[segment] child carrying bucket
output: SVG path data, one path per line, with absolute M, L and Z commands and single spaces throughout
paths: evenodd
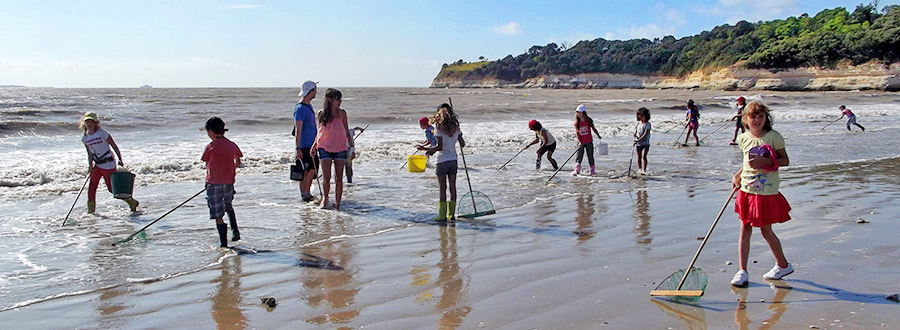
M 462 148 L 466 145 L 460 130 L 458 118 L 449 104 L 444 103 L 440 105 L 436 113 L 430 118 L 430 122 L 435 128 L 436 144 L 429 147 L 419 145 L 416 149 L 426 151 L 427 156 L 437 153 L 436 167 L 435 172 L 437 176 L 439 185 L 439 209 L 438 214 L 433 220 L 438 221 L 455 220 L 455 212 L 457 196 L 456 183 L 456 176 L 458 169 L 456 147 L 457 140 Z M 449 187 L 450 197 L 448 202 L 446 191 Z
M 88 213 L 94 213 L 96 210 L 96 193 L 99 183 L 100 178 L 102 177 L 109 191 L 112 192 L 111 181 L 111 176 L 116 170 L 116 162 L 119 166 L 123 166 L 120 150 L 112 137 L 105 129 L 101 128 L 99 117 L 95 112 L 86 112 L 80 122 L 79 128 L 83 130 L 82 142 L 84 143 L 88 156 L 88 160 L 90 171 L 87 208 Z M 137 200 L 130 197 L 124 200 L 129 206 L 132 212 L 136 211 L 139 204 Z M 112 152 L 116 153 L 114 159 Z
M 547 158 L 555 170 L 559 169 L 556 160 L 551 157 L 556 148 L 556 141 L 552 134 L 536 120 L 532 120 L 528 123 L 529 129 L 535 132 L 535 139 L 524 148 L 527 148 L 539 142 L 541 143 L 540 147 L 537 151 L 536 169 L 539 170 L 541 165 L 541 159 L 544 153 L 547 153 Z
M 236 221 L 236 217 L 232 204 L 233 199 L 236 168 L 241 164 L 242 153 L 236 144 L 224 136 L 226 130 L 224 121 L 218 117 L 211 117 L 206 123 L 204 128 L 212 142 L 207 145 L 201 158 L 206 164 L 207 171 L 206 182 L 207 203 L 209 208 L 210 219 L 215 219 L 221 247 L 227 247 L 227 226 L 224 222 L 223 217 L 227 212 L 233 235 L 232 241 L 240 241 L 240 235 Z
M 750 239 L 754 227 L 758 227 L 776 259 L 776 265 L 762 277 L 767 280 L 777 280 L 795 271 L 785 258 L 780 241 L 771 228 L 772 224 L 785 222 L 791 219 L 789 215 L 791 208 L 787 201 L 779 191 L 779 166 L 789 166 L 789 161 L 783 137 L 776 131 L 772 129 L 772 120 L 767 107 L 760 102 L 752 101 L 745 107 L 743 115 L 743 123 L 748 131 L 738 136 L 736 141 L 743 154 L 743 166 L 733 177 L 732 183 L 734 188 L 739 188 L 735 204 L 735 210 L 742 222 L 739 244 L 740 270 L 734 275 L 731 284 L 735 286 L 744 286 L 748 284 L 747 262 L 749 257 Z
M 594 150 L 592 135 L 592 130 L 598 137 L 598 139 L 603 139 L 595 127 L 591 118 L 586 114 L 586 108 L 583 104 L 576 107 L 575 129 L 579 144 L 576 157 L 576 162 L 573 175 L 578 175 L 581 170 L 581 164 L 585 151 L 587 151 L 587 156 L 590 168 L 590 176 L 595 174 Z

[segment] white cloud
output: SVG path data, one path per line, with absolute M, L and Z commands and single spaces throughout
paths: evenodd
M 619 29 L 615 32 L 607 32 L 605 35 L 605 39 L 612 40 L 626 40 L 640 38 L 653 39 L 675 34 L 675 26 L 671 25 L 665 28 L 659 26 L 653 23 L 638 27 L 633 26 Z
M 778 19 L 784 18 L 787 12 L 797 9 L 797 0 L 719 0 L 716 6 L 705 8 L 698 8 L 694 11 L 702 15 L 723 17 L 726 23 L 733 24 L 739 21 L 743 20 L 751 22 Z
M 522 34 L 522 30 L 520 24 L 514 21 L 501 25 L 497 25 L 492 28 L 492 31 L 497 34 L 505 36 L 516 36 Z
M 254 9 L 263 7 L 263 5 L 255 4 L 236 4 L 238 5 L 233 5 L 226 8 L 230 9 Z

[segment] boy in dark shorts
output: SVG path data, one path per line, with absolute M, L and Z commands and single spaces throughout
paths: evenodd
M 207 165 L 206 189 L 208 205 L 211 219 L 215 219 L 221 247 L 227 247 L 227 231 L 228 227 L 223 220 L 224 214 L 228 214 L 229 220 L 232 230 L 232 241 L 240 241 L 240 235 L 236 221 L 236 217 L 232 206 L 235 178 L 235 170 L 241 163 L 242 154 L 239 148 L 235 143 L 224 137 L 226 129 L 224 121 L 217 117 L 212 117 L 205 123 L 205 129 L 212 142 L 207 145 L 201 158 Z
M 307 81 L 302 84 L 300 93 L 298 95 L 302 99 L 295 105 L 293 115 L 295 123 L 294 129 L 296 152 L 295 157 L 297 166 L 301 167 L 304 171 L 303 179 L 299 184 L 302 200 L 305 202 L 310 202 L 316 200 L 310 192 L 313 179 L 317 176 L 318 156 L 313 156 L 310 151 L 317 135 L 317 125 L 314 110 L 310 102 L 316 97 L 317 91 L 317 86 L 315 82 L 311 81 Z

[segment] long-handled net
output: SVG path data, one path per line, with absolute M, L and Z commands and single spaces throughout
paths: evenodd
M 672 274 L 660 283 L 654 291 L 660 292 L 665 291 L 679 291 L 690 292 L 699 291 L 701 295 L 695 296 L 672 296 L 671 299 L 681 301 L 686 301 L 691 302 L 700 300 L 703 291 L 704 292 L 708 282 L 708 276 L 706 271 L 698 267 L 692 267 L 686 278 L 685 275 L 686 269 L 680 269 Z M 680 289 L 678 288 L 679 284 L 684 277 L 684 281 Z
M 473 218 L 496 213 L 492 203 L 488 196 L 479 191 L 470 191 L 462 196 L 457 205 L 457 211 L 458 217 L 467 218 Z

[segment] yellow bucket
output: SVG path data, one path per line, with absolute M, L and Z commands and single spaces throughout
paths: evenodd
M 409 155 L 408 158 L 408 165 L 407 167 L 409 172 L 424 172 L 426 165 L 426 156 L 422 155 Z

